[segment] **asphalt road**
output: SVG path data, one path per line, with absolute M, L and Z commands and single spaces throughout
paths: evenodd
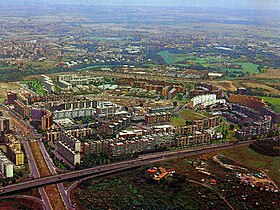
M 28 143 L 24 137 L 22 140 L 22 143 L 26 152 L 28 159 L 28 160 L 30 171 L 31 176 L 35 178 L 39 178 L 40 177 L 39 174 L 38 169 L 37 169 L 35 161 Z M 48 198 L 46 193 L 44 189 L 45 188 L 40 187 L 38 190 L 43 202 L 45 209 L 52 209 Z
M 22 139 L 22 143 L 28 157 L 28 162 L 31 176 L 36 179 L 40 178 L 40 174 L 39 172 L 36 164 L 30 147 L 27 138 L 34 140 L 34 139 L 38 139 L 41 137 L 32 126 L 21 119 L 21 117 L 11 110 L 6 105 L 2 104 L 0 104 L 5 110 L 9 111 L 10 116 L 14 118 L 18 123 L 18 129 L 23 137 Z M 49 169 L 52 174 L 56 174 L 56 172 L 54 166 L 50 157 L 41 141 L 37 141 L 38 145 L 48 166 Z M 71 205 L 71 202 L 68 197 L 65 189 L 62 183 L 58 183 L 57 185 L 58 189 L 59 190 L 64 203 L 66 206 L 68 210 Z M 41 187 L 38 189 L 44 205 L 44 209 L 48 209 L 46 210 L 52 209 L 49 199 L 46 193 L 44 188 Z
M 62 174 L 58 174 L 47 177 L 34 179 L 35 180 L 28 181 L 7 186 L 0 189 L 0 196 L 6 194 L 10 194 L 26 189 L 35 188 L 55 183 L 60 183 L 64 181 L 68 181 L 72 179 L 80 179 L 89 176 L 93 175 L 97 176 L 101 176 L 105 173 L 108 174 L 113 173 L 124 170 L 141 166 L 157 162 L 164 160 L 168 160 L 176 158 L 188 156 L 198 154 L 206 153 L 221 149 L 231 148 L 237 146 L 243 145 L 247 145 L 253 141 L 243 141 L 245 142 L 233 143 L 224 143 L 212 145 L 207 145 L 194 148 L 190 148 L 182 150 L 169 152 L 156 153 L 138 157 L 138 158 L 126 161 L 105 165 L 77 171 L 69 172 Z

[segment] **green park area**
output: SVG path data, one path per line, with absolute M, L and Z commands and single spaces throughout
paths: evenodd
M 177 114 L 172 116 L 171 119 L 170 124 L 174 126 L 182 127 L 186 125 L 186 121 L 199 120 L 206 118 L 207 117 L 203 114 L 196 112 L 192 110 L 182 110 Z
M 200 120 L 206 118 L 206 116 L 197 112 L 196 112 L 192 110 L 183 110 L 181 111 L 180 111 L 179 115 L 183 118 L 187 120 Z
M 171 119 L 170 123 L 172 126 L 181 127 L 185 126 L 186 124 L 186 120 L 178 116 L 172 116 Z
M 20 84 L 22 84 L 26 85 L 29 89 L 33 91 L 39 95 L 43 95 L 47 93 L 44 88 L 44 87 L 40 81 L 38 80 L 28 80 L 24 81 L 21 81 Z
M 264 102 L 268 103 L 269 106 L 273 109 L 279 113 L 280 113 L 280 98 L 270 97 L 264 97 L 262 96 L 260 97 L 264 99 Z
M 161 51 L 157 54 L 159 55 L 163 58 L 166 64 L 173 64 L 175 63 L 179 65 L 185 66 L 200 65 L 206 68 L 208 67 L 216 69 L 222 72 L 226 72 L 231 73 L 231 72 L 240 73 L 244 73 L 255 74 L 260 73 L 258 69 L 258 65 L 250 62 L 242 61 L 225 57 L 217 56 L 203 56 L 195 55 L 179 54 L 175 54 L 171 53 L 167 50 L 163 51 Z
M 167 51 L 161 51 L 157 54 L 159 55 L 163 58 L 166 64 L 170 64 L 174 63 L 181 62 L 185 61 L 188 57 L 187 55 L 181 54 L 173 54 L 166 50 Z

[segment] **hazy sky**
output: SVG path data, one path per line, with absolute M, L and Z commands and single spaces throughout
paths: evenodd
M 222 8 L 245 9 L 255 9 L 280 10 L 280 0 L 0 0 L 0 5 L 17 4 L 30 4 L 45 3 L 56 4 L 79 5 L 103 5 L 134 6 L 178 6 L 212 8 L 212 7 L 217 8 Z

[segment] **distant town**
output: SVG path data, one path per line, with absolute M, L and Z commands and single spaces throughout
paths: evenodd
M 10 16 L 8 10 L 0 9 L 0 74 L 0 199 L 4 208 L 11 204 L 15 208 L 48 209 L 134 209 L 147 209 L 169 209 L 172 205 L 175 209 L 216 207 L 220 209 L 276 209 L 279 203 L 279 150 L 280 102 L 279 63 L 279 33 L 273 33 L 276 29 L 271 17 L 265 13 L 254 21 L 246 16 L 241 20 L 230 19 L 230 13 L 224 22 L 219 22 L 220 11 L 205 11 L 201 17 L 195 16 L 193 22 L 188 20 L 192 13 L 183 11 L 167 16 L 163 8 L 144 8 L 133 13 L 130 8 L 116 8 L 116 17 L 101 17 L 103 13 L 111 12 L 110 7 L 91 8 L 66 6 L 55 8 L 45 8 L 46 12 L 39 14 L 43 9 L 30 8 L 30 15 L 26 17 L 18 10 L 18 18 Z M 131 18 L 125 21 L 122 12 L 127 12 Z M 118 200 L 119 189 L 123 190 L 124 196 Z M 209 23 L 202 17 L 214 17 Z M 146 18 L 136 19 L 145 14 Z M 82 14 L 77 18 L 78 10 Z M 36 203 L 32 208 L 30 202 Z M 169 11 L 177 11 L 174 7 Z

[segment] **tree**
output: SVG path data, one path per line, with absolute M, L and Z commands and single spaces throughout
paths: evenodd
M 180 101 L 182 101 L 183 97 L 184 96 L 180 93 L 177 94 L 177 99 Z

